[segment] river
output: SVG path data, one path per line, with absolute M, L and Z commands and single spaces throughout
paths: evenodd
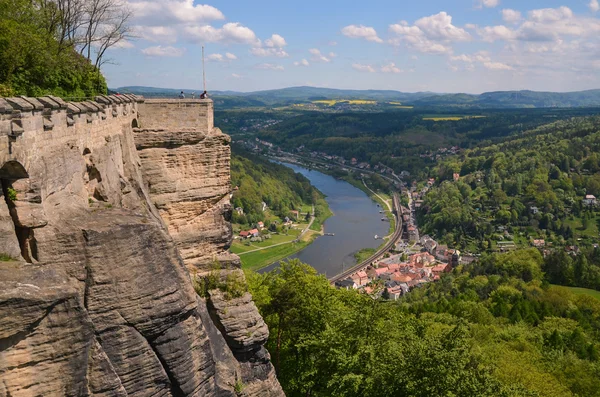
M 361 190 L 344 181 L 338 180 L 329 175 L 292 164 L 285 163 L 285 165 L 308 178 L 313 185 L 326 195 L 326 199 L 334 215 L 324 222 L 325 233 L 334 233 L 336 236 L 320 236 L 306 248 L 287 259 L 297 258 L 315 268 L 318 272 L 331 277 L 356 264 L 354 253 L 363 248 L 378 248 L 384 241 L 374 239 L 374 235 L 385 236 L 389 231 L 389 223 L 380 220 L 384 216 L 378 212 L 382 209 Z M 271 271 L 279 265 L 277 263 L 260 270 L 261 273 Z

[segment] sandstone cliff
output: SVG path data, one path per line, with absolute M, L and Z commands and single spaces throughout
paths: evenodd
M 206 300 L 195 293 L 188 269 L 203 272 L 217 260 L 225 272 L 236 272 L 237 259 L 226 252 L 232 235 L 229 223 L 229 138 L 212 126 L 212 101 L 147 101 L 131 96 L 98 97 L 94 102 L 66 103 L 57 98 L 0 98 L 0 375 L 0 397 L 41 396 L 283 396 L 264 345 L 269 333 L 248 294 L 229 300 L 220 290 L 210 291 Z

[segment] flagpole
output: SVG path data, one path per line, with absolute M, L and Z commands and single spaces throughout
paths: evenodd
M 203 87 L 205 93 L 206 91 L 206 82 L 205 65 L 204 47 L 204 44 L 202 47 L 202 60 L 203 78 Z

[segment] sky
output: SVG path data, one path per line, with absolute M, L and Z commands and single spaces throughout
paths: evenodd
M 347 89 L 387 89 L 409 92 L 425 91 L 478 93 L 501 90 L 572 91 L 600 88 L 600 0 L 422 0 L 418 1 L 390 0 L 353 1 L 345 0 L 225 0 L 206 3 L 192 0 L 124 0 L 133 13 L 131 24 L 135 38 L 121 43 L 109 52 L 111 63 L 102 67 L 111 88 L 136 85 L 156 87 L 200 89 L 202 85 L 202 64 L 201 47 L 205 46 L 207 84 L 209 90 L 253 91 L 298 86 L 310 86 Z

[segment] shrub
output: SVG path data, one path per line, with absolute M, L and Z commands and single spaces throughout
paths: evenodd
M 14 188 L 10 187 L 7 190 L 7 196 L 10 201 L 16 201 L 17 199 L 17 192 Z

